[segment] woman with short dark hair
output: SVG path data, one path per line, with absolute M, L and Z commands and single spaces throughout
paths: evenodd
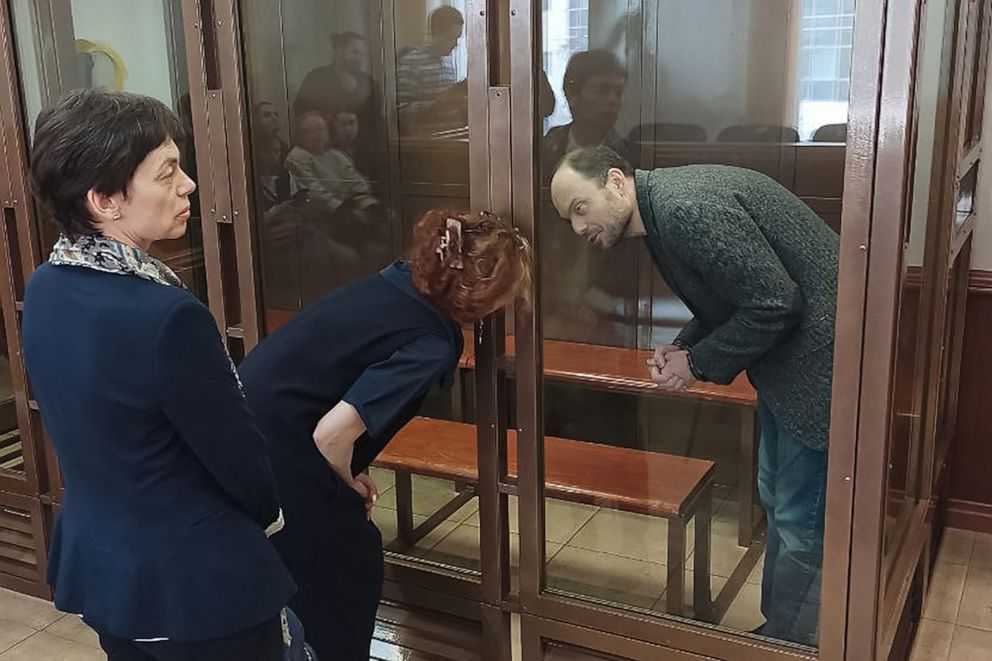
M 266 536 L 280 527 L 282 518 L 263 439 L 245 403 L 236 374 L 209 310 L 184 288 L 175 273 L 147 253 L 154 242 L 184 235 L 195 185 L 180 167 L 181 122 L 155 99 L 118 92 L 85 90 L 73 92 L 41 113 L 37 121 L 31 168 L 34 191 L 62 232 L 48 260 L 30 279 L 25 297 L 23 344 L 27 372 L 64 475 L 65 497 L 51 541 L 48 575 L 58 609 L 78 614 L 97 631 L 110 660 L 275 660 L 283 658 L 284 636 L 280 614 L 296 587 Z
M 307 630 L 308 640 L 321 658 L 349 661 L 367 660 L 382 586 L 382 538 L 368 514 L 377 491 L 365 470 L 396 433 L 416 414 L 433 384 L 449 381 L 462 353 L 462 324 L 475 322 L 529 291 L 531 252 L 529 244 L 504 220 L 489 213 L 461 213 L 438 210 L 426 213 L 415 228 L 409 262 L 397 262 L 376 274 L 353 282 L 316 301 L 260 343 L 244 360 L 240 369 L 248 402 L 269 442 L 268 449 L 286 513 L 286 528 L 271 538 L 301 590 L 291 603 Z

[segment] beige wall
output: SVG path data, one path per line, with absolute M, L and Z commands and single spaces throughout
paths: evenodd
M 657 56 L 657 122 L 689 122 L 704 126 L 713 140 L 721 129 L 737 124 L 778 123 L 795 124 L 793 67 L 797 45 L 793 34 L 796 28 L 792 18 L 793 0 L 719 0 L 703 3 L 662 0 L 659 6 L 659 30 Z
M 119 54 L 127 70 L 127 75 L 124 81 L 124 90 L 154 97 L 174 108 L 177 101 L 173 96 L 169 55 L 167 48 L 167 31 L 169 23 L 166 19 L 163 2 L 142 2 L 139 9 L 131 0 L 73 0 L 71 4 L 74 35 L 76 39 L 86 39 L 111 48 Z M 123 30 L 119 19 L 126 16 L 127 27 Z
M 992 84 L 988 84 L 986 90 L 985 110 L 983 121 L 983 158 L 980 168 L 977 189 L 977 207 L 978 217 L 975 231 L 972 258 L 972 269 L 985 270 L 992 270 Z
M 992 80 L 986 87 L 985 109 L 982 129 L 983 141 L 983 158 L 980 166 L 976 196 L 976 208 L 978 216 L 974 237 L 971 268 L 977 270 L 992 270 Z M 990 49 L 990 57 L 989 61 L 992 65 L 992 49 Z

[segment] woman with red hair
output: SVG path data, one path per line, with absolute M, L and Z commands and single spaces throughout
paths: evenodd
M 307 639 L 321 658 L 367 660 L 382 583 L 382 539 L 369 514 L 378 491 L 364 471 L 393 436 L 416 414 L 432 385 L 450 380 L 463 350 L 461 325 L 477 321 L 530 291 L 532 253 L 529 243 L 505 221 L 491 213 L 460 213 L 437 210 L 427 212 L 415 226 L 409 261 L 396 262 L 378 274 L 352 282 L 308 306 L 254 349 L 239 368 L 247 400 L 265 437 L 285 516 L 285 528 L 271 539 L 300 589 L 290 605 L 306 626 Z

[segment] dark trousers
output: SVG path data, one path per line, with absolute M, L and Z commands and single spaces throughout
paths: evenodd
M 375 524 L 366 519 L 364 499 L 338 480 L 336 492 L 323 499 L 315 497 L 299 498 L 289 483 L 279 483 L 287 527 L 271 539 L 296 581 L 299 589 L 289 605 L 304 624 L 307 641 L 321 660 L 346 661 L 367 661 L 382 589 L 383 575 L 382 537 Z
M 137 642 L 119 638 L 103 633 L 99 633 L 100 644 L 110 661 L 282 661 L 284 652 L 281 618 L 277 616 L 259 625 L 228 637 L 196 642 L 163 641 L 153 642 Z

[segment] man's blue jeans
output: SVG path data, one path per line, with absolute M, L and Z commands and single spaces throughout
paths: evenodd
M 783 430 L 769 410 L 759 403 L 760 442 L 758 452 L 758 486 L 760 499 L 767 516 L 767 543 L 762 585 L 761 610 L 767 622 L 760 630 L 761 635 L 816 646 L 817 638 L 822 572 L 827 453 L 811 449 Z

